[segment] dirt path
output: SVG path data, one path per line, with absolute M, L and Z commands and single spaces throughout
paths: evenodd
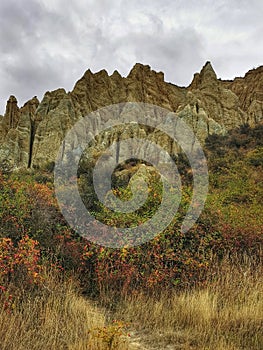
M 130 331 L 130 350 L 172 350 L 187 349 L 183 347 L 182 348 L 179 344 L 177 345 L 165 345 L 167 346 L 155 344 L 151 344 L 150 337 L 151 339 L 150 334 L 144 334 L 136 331 L 132 331 L 131 333 Z
M 161 339 L 161 337 L 163 341 L 163 337 L 160 333 L 157 337 L 154 337 L 156 342 L 156 340 L 160 335 L 160 340 L 159 344 L 155 343 L 151 335 L 146 333 L 136 331 L 132 331 L 130 332 L 129 349 L 132 350 L 193 350 L 197 348 L 195 348 L 186 343 L 169 344 L 163 345 Z
M 152 350 L 152 348 L 146 347 L 143 343 L 143 341 L 141 335 L 137 332 L 132 331 L 131 333 L 130 331 L 130 350 Z

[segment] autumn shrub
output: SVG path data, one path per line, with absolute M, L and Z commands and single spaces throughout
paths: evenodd
M 32 291 L 33 290 L 44 282 L 43 271 L 43 267 L 40 261 L 40 251 L 38 243 L 35 240 L 31 239 L 26 234 L 22 239 L 15 243 L 9 238 L 1 238 L 0 241 L 0 307 L 4 308 L 7 312 L 11 312 L 16 298 L 19 296 L 22 290 Z

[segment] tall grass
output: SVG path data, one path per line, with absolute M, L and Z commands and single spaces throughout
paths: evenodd
M 207 284 L 201 288 L 197 287 L 186 290 L 174 290 L 159 292 L 155 295 L 136 291 L 116 301 L 116 294 L 107 296 L 108 300 L 112 299 L 112 303 L 115 307 L 110 315 L 104 308 L 97 306 L 92 302 L 81 296 L 75 283 L 70 279 L 63 282 L 55 275 L 49 274 L 45 280 L 45 287 L 31 292 L 21 290 L 20 296 L 16 298 L 12 309 L 8 314 L 5 309 L 0 310 L 0 350 L 37 350 L 41 349 L 54 350 L 109 350 L 146 349 L 237 350 L 263 350 L 263 277 L 261 265 L 257 265 L 249 258 L 243 257 L 243 264 L 226 259 L 222 264 L 214 264 L 211 270 Z M 129 324 L 132 336 L 130 341 L 123 332 L 122 325 L 111 323 L 114 318 L 120 320 L 125 324 Z
M 106 324 L 106 314 L 96 308 L 92 303 L 76 293 L 76 287 L 70 281 L 64 282 L 59 281 L 56 277 L 50 275 L 46 281 L 47 284 L 45 288 L 37 292 L 31 293 L 21 291 L 20 295 L 16 300 L 11 311 L 7 312 L 4 308 L 0 309 L 0 350 L 38 350 L 42 349 L 49 350 L 82 350 L 86 349 L 95 350 L 101 350 L 110 349 L 123 350 L 127 349 L 125 338 L 121 337 L 118 327 Z
M 118 315 L 123 315 L 125 320 L 137 325 L 137 329 L 141 337 L 148 346 L 155 344 L 155 349 L 165 349 L 170 343 L 175 349 L 216 350 L 258 350 L 263 349 L 263 282 L 262 267 L 255 270 L 254 265 L 247 262 L 243 267 L 226 260 L 220 267 L 216 273 L 211 274 L 210 280 L 207 286 L 201 289 L 196 288 L 179 292 L 163 292 L 159 297 L 149 296 L 141 293 L 126 297 L 120 305 Z

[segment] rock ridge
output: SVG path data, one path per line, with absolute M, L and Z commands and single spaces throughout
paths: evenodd
M 62 88 L 46 92 L 41 102 L 34 96 L 19 109 L 15 95 L 11 95 L 7 103 L 4 116 L 0 118 L 0 165 L 8 163 L 12 169 L 29 168 L 38 168 L 55 161 L 59 147 L 68 130 L 80 119 L 99 108 L 119 103 L 132 102 L 144 102 L 159 106 L 175 113 L 190 125 L 202 142 L 211 133 L 223 134 L 231 129 L 247 123 L 252 126 L 263 121 L 263 66 L 248 71 L 244 77 L 238 77 L 232 80 L 224 80 L 218 79 L 211 62 L 207 61 L 199 73 L 195 73 L 191 84 L 187 87 L 181 87 L 165 82 L 163 73 L 152 70 L 150 66 L 136 63 L 127 76 L 123 78 L 116 69 L 110 76 L 105 69 L 95 73 L 88 69 L 76 83 L 71 92 L 67 92 Z

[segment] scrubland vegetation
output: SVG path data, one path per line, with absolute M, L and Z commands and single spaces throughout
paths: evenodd
M 188 166 L 183 157 L 179 165 L 183 182 L 183 199 L 174 221 L 164 231 L 149 242 L 136 247 L 117 249 L 101 247 L 80 237 L 68 227 L 60 212 L 54 196 L 52 173 L 47 171 L 37 172 L 2 173 L 0 179 L 0 350 L 19 349 L 155 349 L 219 349 L 234 350 L 241 349 L 254 350 L 263 348 L 263 287 L 262 249 L 263 237 L 263 126 L 254 129 L 243 127 L 225 136 L 212 136 L 207 140 L 206 149 L 210 178 L 210 187 L 206 205 L 198 221 L 186 235 L 181 233 L 180 224 L 192 193 Z M 140 211 L 126 216 L 110 213 L 106 209 L 96 206 L 96 215 L 110 225 L 120 226 L 131 223 L 136 224 L 148 218 L 158 206 L 161 192 L 157 182 L 151 184 L 150 202 Z M 124 187 L 116 190 L 121 199 L 129 195 L 129 190 Z

